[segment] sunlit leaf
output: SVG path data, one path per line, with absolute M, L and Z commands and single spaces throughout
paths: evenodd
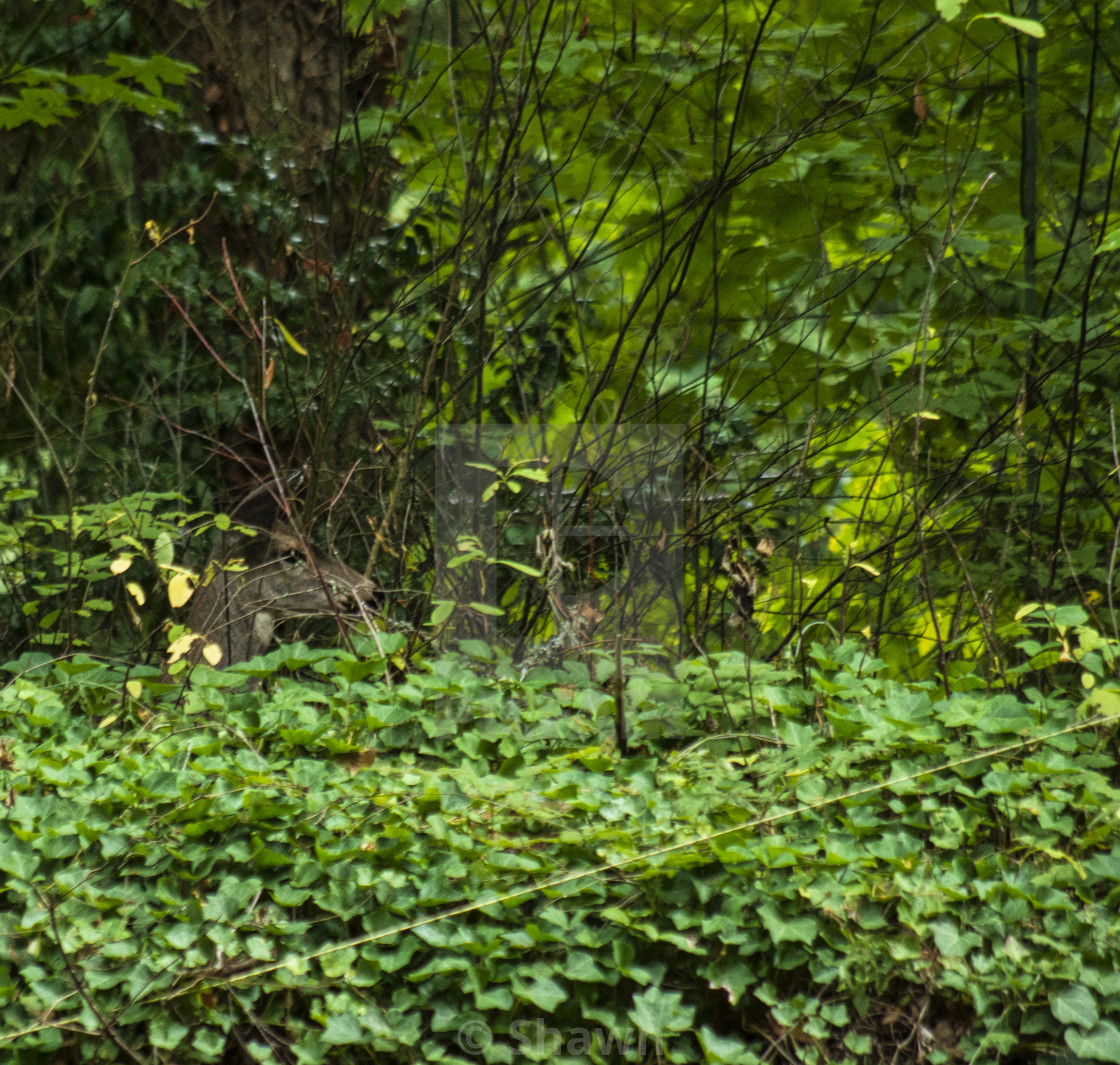
M 1017 31 L 1035 38 L 1044 38 L 1045 30 L 1042 24 L 1036 21 L 999 12 L 985 12 L 973 16 L 969 21 L 969 26 L 977 20 L 988 19 L 997 21 Z
M 296 340 L 284 324 L 278 319 L 273 316 L 272 320 L 285 341 L 292 350 L 303 356 L 309 355 L 307 349 Z
M 194 580 L 192 574 L 180 572 L 174 575 L 168 583 L 168 595 L 170 604 L 174 608 L 179 608 L 187 603 L 195 591 Z

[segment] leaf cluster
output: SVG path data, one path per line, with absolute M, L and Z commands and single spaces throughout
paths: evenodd
M 7 797 L 0 820 L 0 1009 L 5 1047 L 21 1061 L 387 1061 L 642 1060 L 732 1062 L 793 1061 L 1120 1060 L 1116 897 L 1120 886 L 1115 724 L 1064 696 L 935 690 L 885 679 L 882 664 L 853 647 L 815 648 L 809 685 L 735 654 L 682 664 L 674 675 L 634 669 L 626 699 L 636 710 L 630 757 L 613 750 L 610 701 L 587 672 L 535 670 L 523 679 L 500 658 L 479 669 L 481 653 L 435 660 L 404 676 L 388 668 L 400 638 L 386 636 L 353 654 L 291 648 L 220 673 L 200 665 L 186 688 L 89 660 L 9 662 L 0 696 L 0 782 Z M 1107 681 L 1099 707 L 1114 707 L 1120 693 Z M 245 691 L 249 676 L 264 677 L 267 691 Z
M 13 478 L 0 476 L 0 498 L 7 514 L 0 522 L 0 629 L 9 648 L 33 646 L 64 655 L 78 648 L 136 659 L 166 614 L 165 586 L 181 568 L 176 563 L 176 546 L 183 534 L 182 498 L 174 493 L 139 493 L 121 500 L 77 506 L 66 515 L 46 515 L 35 509 L 36 492 L 15 486 Z

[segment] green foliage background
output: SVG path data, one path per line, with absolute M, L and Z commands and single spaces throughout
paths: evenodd
M 216 480 L 212 460 L 243 442 L 312 464 L 311 512 L 323 507 L 346 476 L 371 502 L 333 517 L 351 558 L 371 558 L 407 596 L 430 594 L 430 462 L 441 424 L 541 424 L 543 455 L 573 426 L 667 421 L 684 428 L 686 582 L 671 628 L 712 648 L 726 643 L 729 608 L 708 596 L 728 542 L 769 540 L 774 552 L 756 602 L 757 648 L 769 655 L 798 644 L 806 624 L 824 621 L 838 633 L 860 633 L 895 669 L 916 677 L 1003 664 L 998 625 L 1026 600 L 1082 600 L 1111 631 L 1116 484 L 1112 406 L 1115 254 L 1110 226 L 1114 165 L 1115 13 L 1098 5 L 1058 4 L 1025 22 L 952 6 L 691 5 L 671 14 L 608 5 L 453 7 L 455 36 L 431 41 L 403 10 L 339 7 L 331 44 L 350 55 L 335 108 L 310 130 L 279 113 L 264 124 L 223 112 L 221 76 L 173 56 L 125 60 L 122 52 L 162 48 L 157 22 L 108 4 L 27 6 L 7 45 L 5 124 L 10 127 L 5 199 L 3 463 L 13 485 L 36 488 L 45 514 L 96 498 L 171 487 L 205 499 Z M 524 556 L 527 531 L 505 525 L 505 549 Z M 390 552 L 369 532 L 368 517 L 382 522 Z

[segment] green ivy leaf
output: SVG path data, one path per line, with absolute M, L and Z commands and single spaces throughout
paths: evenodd
M 349 1045 L 367 1042 L 369 1037 L 363 1029 L 356 1016 L 352 1014 L 330 1016 L 324 1026 L 323 1039 L 331 1045 Z
M 812 944 L 818 933 L 818 927 L 815 919 L 808 917 L 786 917 L 773 902 L 768 901 L 755 908 L 758 915 L 774 943 L 793 942 Z
M 515 975 L 510 983 L 514 993 L 520 999 L 527 1001 L 547 1012 L 555 1010 L 557 1006 L 568 998 L 568 992 L 558 981 L 548 978 L 538 977 L 528 982 Z
M 692 1027 L 696 1007 L 682 1005 L 682 994 L 676 991 L 663 991 L 660 987 L 652 986 L 634 995 L 633 1007 L 628 1013 L 629 1019 L 641 1030 L 656 1037 L 661 1037 L 675 1031 L 685 1031 Z
M 1079 1057 L 1120 1064 L 1120 1029 L 1108 1021 L 1102 1021 L 1086 1034 L 1071 1027 L 1064 1032 L 1065 1041 L 1072 1051 Z
M 697 1039 L 704 1054 L 704 1061 L 710 1065 L 757 1065 L 758 1057 L 747 1049 L 739 1038 L 721 1035 L 706 1026 L 701 1026 L 697 1034 Z
M 1075 1024 L 1085 1028 L 1091 1028 L 1098 1020 L 1099 1015 L 1095 997 L 1088 988 L 1080 984 L 1072 984 L 1050 995 L 1049 1002 L 1051 1013 L 1062 1024 Z

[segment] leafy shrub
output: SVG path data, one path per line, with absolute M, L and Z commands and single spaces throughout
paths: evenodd
M 200 665 L 185 688 L 90 660 L 9 663 L 0 702 L 0 782 L 7 797 L 0 829 L 1 1045 L 19 1061 L 562 1061 L 643 1060 L 731 1062 L 787 1061 L 1120 1060 L 1120 831 L 1113 723 L 1066 698 L 934 689 L 880 679 L 878 664 L 851 648 L 817 649 L 813 686 L 805 691 L 768 666 L 729 656 L 679 666 L 679 679 L 634 673 L 628 694 L 639 715 L 672 727 L 633 731 L 632 757 L 616 757 L 610 704 L 584 669 L 521 677 L 500 659 L 482 676 L 465 655 L 438 660 L 402 678 L 388 667 L 401 638 L 384 635 L 357 655 L 292 647 L 218 673 Z M 1113 710 L 1120 692 L 1102 681 L 1095 706 Z M 705 736 L 714 696 L 724 731 Z M 247 677 L 262 676 L 269 691 L 246 691 Z
M 183 535 L 181 497 L 173 493 L 138 493 L 117 501 L 79 506 L 64 515 L 44 515 L 32 509 L 35 491 L 4 484 L 0 477 L 0 495 L 11 516 L 0 521 L 0 634 L 6 634 L 11 646 L 49 648 L 61 654 L 78 648 L 135 659 L 150 638 L 155 624 L 167 616 L 164 585 L 177 571 L 175 545 Z

